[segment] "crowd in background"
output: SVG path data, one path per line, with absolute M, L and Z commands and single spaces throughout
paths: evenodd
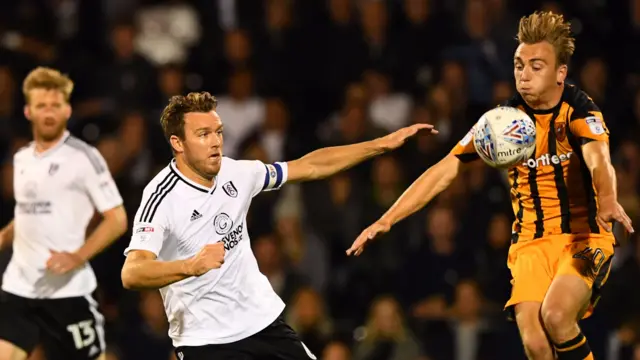
M 30 128 L 22 113 L 21 83 L 26 73 L 39 64 L 55 67 L 70 75 L 75 82 L 70 132 L 97 147 L 103 154 L 120 189 L 130 216 L 137 210 L 143 187 L 172 157 L 159 125 L 159 114 L 170 96 L 204 89 L 216 95 L 225 129 L 224 155 L 272 162 L 291 160 L 317 148 L 369 140 L 412 123 L 433 123 L 440 132 L 437 136 L 417 136 L 400 149 L 323 181 L 286 187 L 255 198 L 248 219 L 253 249 L 261 270 L 287 304 L 286 319 L 319 358 L 329 360 L 508 360 L 524 358 L 515 324 L 507 322 L 501 308 L 510 295 L 510 275 L 506 265 L 512 216 L 508 186 L 503 175 L 478 161 L 466 167 L 460 177 L 426 209 L 399 224 L 357 258 L 347 258 L 344 253 L 362 229 L 374 222 L 423 171 L 443 157 L 485 110 L 513 96 L 512 60 L 519 17 L 535 10 L 554 10 L 572 21 L 578 48 L 570 66 L 569 81 L 584 89 L 601 108 L 611 133 L 611 151 L 618 179 L 618 197 L 629 215 L 640 224 L 640 66 L 640 0 L 520 1 L 494 0 L 136 0 L 23 0 L 4 3 L 0 23 L 0 226 L 13 218 L 12 154 L 31 139 Z M 170 359 L 173 355 L 161 298 L 157 291 L 137 293 L 123 290 L 119 277 L 129 233 L 92 261 L 100 283 L 97 296 L 107 321 L 106 330 L 110 360 Z M 597 360 L 640 360 L 640 246 L 634 237 L 623 240 L 595 316 L 582 323 Z M 3 266 L 11 255 L 9 248 L 0 254 Z

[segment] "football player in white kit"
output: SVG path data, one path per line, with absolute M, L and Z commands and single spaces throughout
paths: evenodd
M 285 305 L 274 291 L 265 276 L 261 274 L 251 248 L 246 225 L 246 217 L 252 198 L 261 192 L 278 189 L 285 183 L 321 179 L 351 167 L 367 159 L 400 146 L 410 137 L 422 129 L 435 133 L 432 126 L 425 124 L 413 125 L 381 138 L 357 144 L 320 149 L 294 161 L 265 164 L 259 161 L 235 160 L 223 156 L 223 124 L 216 111 L 217 100 L 207 92 L 172 97 L 161 118 L 161 125 L 176 157 L 144 189 L 142 202 L 135 216 L 131 243 L 124 253 L 127 257 L 122 272 L 123 285 L 129 289 L 160 289 L 170 327 L 169 333 L 179 360 L 230 359 L 316 359 L 296 334 L 281 318 Z
M 0 296 L 0 360 L 24 360 L 37 344 L 42 344 L 47 359 L 67 359 L 80 360 L 105 358 L 103 318 L 92 295 L 98 283 L 88 261 L 126 232 L 128 218 L 122 205 L 122 199 L 103 158 L 97 150 L 69 134 L 65 127 L 71 114 L 69 100 L 73 87 L 72 81 L 56 70 L 38 67 L 28 75 L 23 84 L 26 105 L 23 113 L 31 123 L 34 141 L 14 155 L 14 190 L 16 203 L 14 220 L 0 231 L 0 248 L 13 245 L 13 255 L 4 274 Z M 104 215 L 102 221 L 90 236 L 86 238 L 87 227 L 95 208 Z

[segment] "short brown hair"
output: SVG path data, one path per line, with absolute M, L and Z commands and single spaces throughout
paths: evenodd
M 552 12 L 534 12 L 533 14 L 521 18 L 518 32 L 517 39 L 520 43 L 533 44 L 545 41 L 549 42 L 555 49 L 558 65 L 567 65 L 575 50 L 575 40 L 571 33 L 571 28 L 570 23 L 565 21 L 563 15 L 555 14 Z
M 24 80 L 22 90 L 27 102 L 29 101 L 29 92 L 34 89 L 38 89 L 55 90 L 59 91 L 63 94 L 65 101 L 69 101 L 74 85 L 73 81 L 66 75 L 57 70 L 46 67 L 38 67 L 31 71 Z
M 206 113 L 216 109 L 217 105 L 217 99 L 208 92 L 192 92 L 185 96 L 180 95 L 171 97 L 168 105 L 163 110 L 160 121 L 165 137 L 169 141 L 172 135 L 178 136 L 180 139 L 184 139 L 184 115 L 191 112 L 195 112 Z

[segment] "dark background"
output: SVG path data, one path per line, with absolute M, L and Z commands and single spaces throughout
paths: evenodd
M 582 87 L 600 105 L 611 132 L 612 155 L 617 171 L 620 201 L 631 216 L 640 221 L 640 154 L 638 142 L 640 123 L 640 63 L 637 58 L 640 30 L 640 0 L 509 1 L 505 0 L 204 0 L 182 1 L 86 0 L 22 0 L 3 3 L 0 19 L 0 157 L 3 161 L 0 203 L 0 225 L 10 221 L 13 211 L 11 155 L 30 138 L 30 128 L 22 113 L 21 81 L 34 66 L 49 65 L 69 74 L 77 85 L 72 98 L 74 113 L 68 125 L 73 134 L 98 147 L 108 162 L 131 216 L 136 211 L 143 187 L 171 157 L 157 120 L 169 96 L 196 90 L 207 90 L 219 97 L 219 112 L 225 124 L 225 153 L 232 157 L 272 161 L 293 159 L 319 147 L 367 140 L 414 122 L 434 123 L 441 132 L 437 137 L 416 137 L 399 150 L 329 179 L 258 196 L 253 203 L 249 227 L 255 254 L 263 272 L 287 304 L 286 317 L 317 357 L 330 360 L 355 359 L 507 360 L 524 358 L 515 325 L 506 321 L 501 310 L 511 291 L 506 263 L 512 217 L 505 176 L 477 161 L 425 210 L 399 224 L 358 258 L 347 258 L 343 253 L 363 228 L 377 219 L 418 175 L 448 152 L 483 112 L 513 94 L 512 62 L 518 19 L 536 9 L 554 9 L 572 21 L 578 47 L 570 67 L 570 81 Z M 110 359 L 170 359 L 171 347 L 158 292 L 138 293 L 122 290 L 119 276 L 128 234 L 92 262 L 100 282 L 98 297 L 106 317 Z M 603 298 L 594 317 L 582 323 L 597 359 L 640 359 L 640 248 L 632 238 L 619 247 Z M 11 251 L 0 254 L 6 263 Z

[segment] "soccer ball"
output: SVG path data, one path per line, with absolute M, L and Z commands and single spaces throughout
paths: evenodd
M 483 161 L 494 168 L 509 168 L 525 161 L 534 154 L 536 141 L 536 129 L 534 121 L 524 112 L 516 108 L 510 107 L 497 107 L 485 113 L 478 121 L 473 130 L 475 150 Z

